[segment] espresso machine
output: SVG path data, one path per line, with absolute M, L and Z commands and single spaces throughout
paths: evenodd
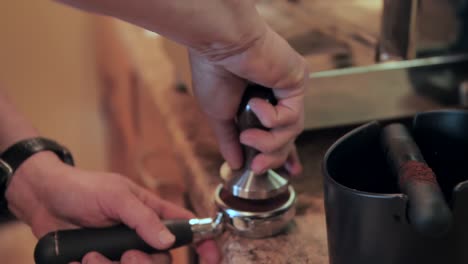
M 259 10 L 269 23 L 283 35 L 296 50 L 304 56 L 309 63 L 311 72 L 310 81 L 306 90 L 305 106 L 306 116 L 305 125 L 306 131 L 339 126 L 360 124 L 372 120 L 396 119 L 408 117 L 418 112 L 449 107 L 463 107 L 468 105 L 468 86 L 465 79 L 468 56 L 468 0 L 375 0 L 357 1 L 272 1 L 259 1 L 260 5 L 265 4 Z M 287 21 L 288 27 L 280 25 L 278 21 Z M 267 8 L 275 4 L 275 12 Z

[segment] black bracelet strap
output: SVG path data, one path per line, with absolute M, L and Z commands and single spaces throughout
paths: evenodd
M 4 170 L 8 172 L 0 181 L 0 214 L 7 212 L 8 208 L 5 196 L 5 193 L 9 183 L 14 173 L 20 166 L 20 165 L 30 157 L 35 154 L 42 151 L 53 151 L 63 162 L 73 166 L 75 164 L 72 156 L 68 149 L 54 141 L 49 139 L 39 137 L 37 138 L 33 138 L 20 141 L 11 146 L 0 155 L 0 166 L 2 166 Z
M 45 138 L 37 137 L 39 138 L 35 138 L 23 140 L 16 143 L 3 152 L 0 157 L 5 162 L 10 165 L 14 173 L 24 161 L 30 157 L 34 154 L 38 152 L 45 151 L 51 151 L 55 153 L 63 162 L 73 166 L 74 164 L 73 158 L 71 154 L 67 149 L 56 142 L 52 140 Z

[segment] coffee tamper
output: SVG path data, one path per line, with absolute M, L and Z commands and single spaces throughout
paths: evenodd
M 243 236 L 254 238 L 260 238 L 272 236 L 284 230 L 295 215 L 295 206 L 296 194 L 293 188 L 289 183 L 289 178 L 285 169 L 269 169 L 265 173 L 257 175 L 252 171 L 251 166 L 252 161 L 259 152 L 255 149 L 247 146 L 243 146 L 244 165 L 242 169 L 238 170 L 232 170 L 229 168 L 221 171 L 222 177 L 225 183 L 219 185 L 215 193 L 215 201 L 220 211 L 224 213 L 229 221 L 234 232 Z M 237 124 L 239 132 L 249 129 L 259 129 L 266 130 L 250 107 L 248 102 L 253 98 L 259 98 L 265 100 L 271 104 L 276 105 L 276 101 L 272 89 L 251 83 L 246 89 L 241 102 L 237 116 Z
M 272 169 L 267 170 L 264 174 L 256 175 L 251 169 L 251 164 L 254 158 L 259 152 L 255 149 L 247 146 L 243 146 L 243 152 L 245 161 L 242 169 L 235 171 L 228 170 L 227 175 L 222 176 L 227 179 L 224 184 L 224 188 L 235 197 L 250 200 L 266 200 L 282 194 L 288 191 L 289 182 L 287 177 L 282 176 L 286 174 L 283 169 L 281 174 Z M 244 93 L 238 113 L 237 121 L 239 132 L 252 128 L 266 130 L 252 110 L 249 105 L 250 98 L 260 98 L 274 105 L 276 104 L 276 99 L 271 89 L 256 85 L 249 85 Z

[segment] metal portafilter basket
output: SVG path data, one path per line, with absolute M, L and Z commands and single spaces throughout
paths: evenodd
M 137 235 L 135 231 L 123 225 L 104 228 L 88 228 L 54 231 L 40 239 L 35 249 L 34 256 L 37 264 L 64 264 L 75 261 L 79 261 L 88 253 L 93 251 L 101 254 L 112 260 L 119 260 L 124 252 L 132 249 L 154 254 L 215 237 L 227 229 L 238 235 L 251 238 L 263 238 L 272 236 L 284 230 L 295 215 L 295 208 L 296 194 L 288 180 L 273 170 L 268 170 L 265 174 L 255 175 L 250 169 L 250 164 L 258 152 L 251 148 L 243 146 L 245 161 L 243 169 L 236 171 L 229 171 L 225 184 L 221 184 L 215 189 L 214 200 L 219 212 L 212 218 L 181 220 L 169 220 L 164 222 L 167 227 L 176 237 L 176 241 L 169 249 L 161 250 L 152 248 Z M 264 129 L 248 105 L 248 101 L 252 98 L 257 97 L 268 100 L 272 105 L 276 103 L 271 89 L 251 84 L 246 90 L 238 114 L 238 125 L 240 131 L 251 128 Z

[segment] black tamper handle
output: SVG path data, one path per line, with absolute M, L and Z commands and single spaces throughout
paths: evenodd
M 249 83 L 244 93 L 238 110 L 237 117 L 237 125 L 240 133 L 241 132 L 248 129 L 257 128 L 255 129 L 269 130 L 263 126 L 257 117 L 248 104 L 251 99 L 255 98 L 259 98 L 264 100 L 268 102 L 273 105 L 277 105 L 277 101 L 274 94 L 272 89 L 253 83 Z M 244 166 L 246 168 L 250 168 L 251 163 L 256 155 L 260 152 L 259 151 L 249 146 L 243 145 L 243 151 L 245 159 Z
M 156 249 L 150 246 L 139 237 L 135 231 L 123 225 L 104 228 L 89 228 L 65 230 L 51 232 L 40 239 L 35 249 L 34 256 L 36 264 L 67 264 L 74 261 L 81 262 L 81 260 L 88 252 L 97 252 L 114 261 L 118 261 L 124 252 L 133 249 L 142 251 L 151 254 L 161 252 L 166 252 L 171 249 L 190 244 L 193 240 L 193 233 L 188 220 L 175 220 L 173 221 L 164 221 L 167 227 L 176 238 L 175 242 L 169 249 L 163 250 Z
M 410 223 L 419 233 L 428 236 L 440 236 L 446 234 L 450 228 L 452 221 L 452 214 L 445 200 L 437 181 L 435 174 L 425 161 L 417 145 L 406 128 L 401 124 L 390 124 L 383 129 L 382 136 L 382 143 L 387 156 L 388 163 L 393 171 L 398 177 L 400 189 L 408 198 L 407 216 Z

